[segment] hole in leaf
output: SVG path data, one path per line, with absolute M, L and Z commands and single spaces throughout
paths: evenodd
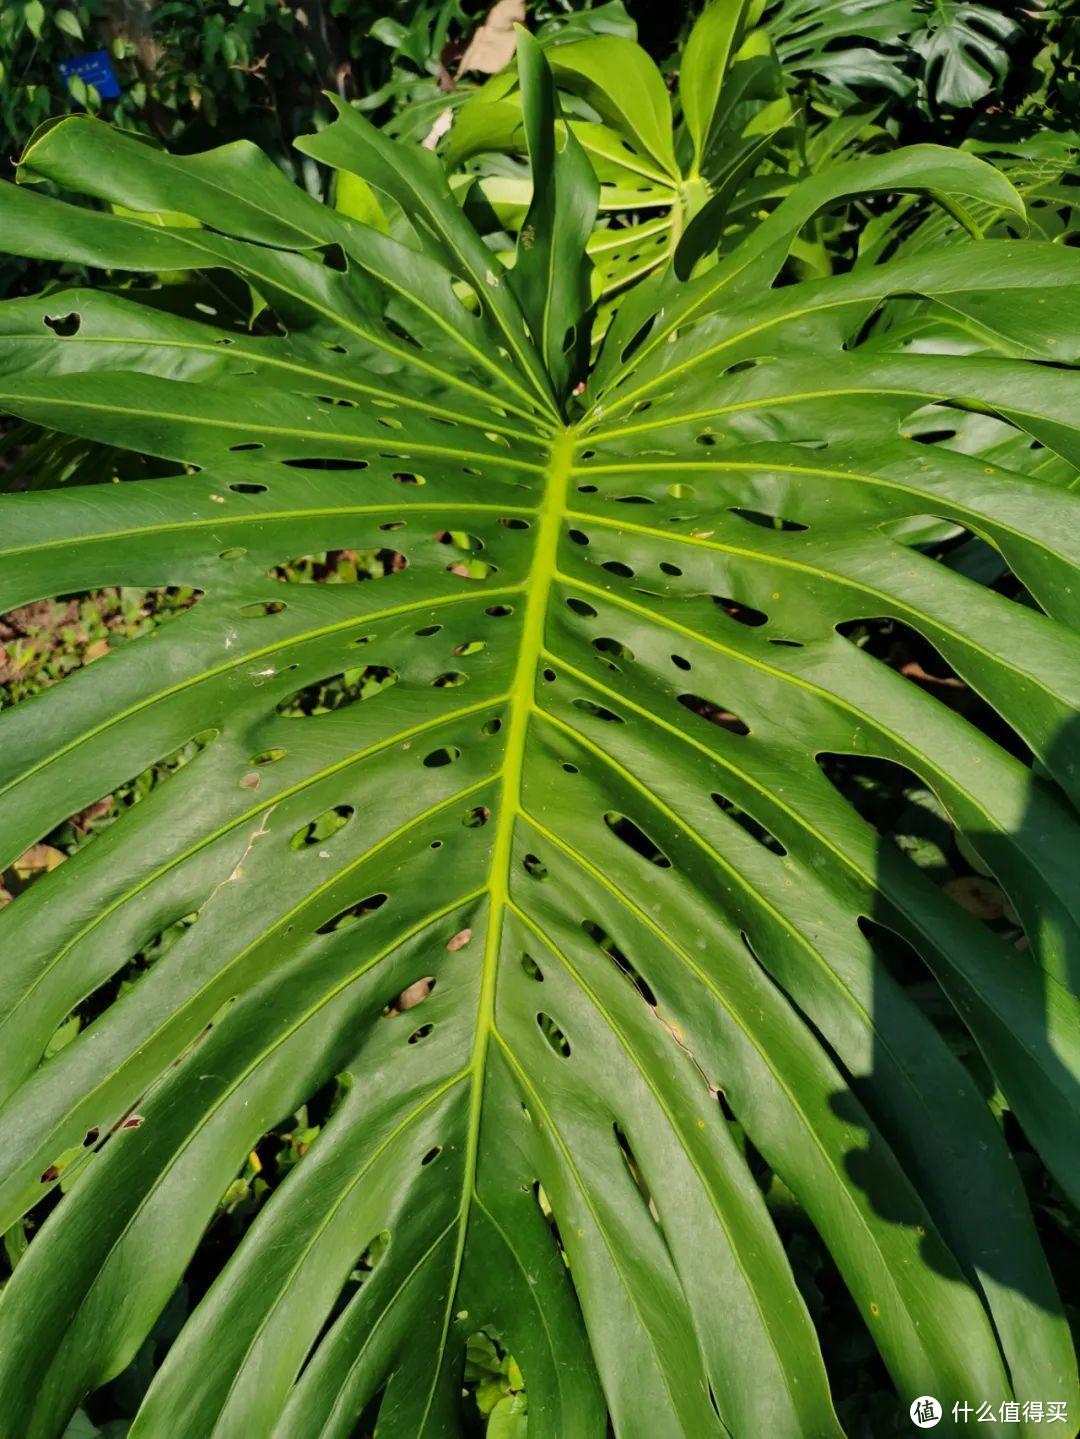
M 734 734 L 742 736 L 750 733 L 749 727 L 735 714 L 699 696 L 688 694 L 678 695 L 678 702 L 693 713 Z
M 634 662 L 634 654 L 626 645 L 612 637 L 605 636 L 594 639 L 592 643 L 602 663 L 612 670 L 620 671 L 620 665 L 614 662 L 621 659 L 624 663 Z
M 353 805 L 343 804 L 328 809 L 295 832 L 290 841 L 290 847 L 294 850 L 300 849 L 324 842 L 346 825 L 355 813 Z
M 461 756 L 461 750 L 453 745 L 436 749 L 424 757 L 422 762 L 425 767 L 432 768 L 443 767 L 457 761 Z
M 252 602 L 239 607 L 238 614 L 247 617 L 260 617 L 280 613 L 288 607 L 284 601 L 266 601 L 264 602 Z
M 752 627 L 758 627 L 767 623 L 768 616 L 763 612 L 728 597 L 713 595 L 713 601 L 722 608 L 733 619 L 742 624 Z
M 316 933 L 320 935 L 335 932 L 356 922 L 381 908 L 389 897 L 384 891 L 367 897 L 343 909 L 316 929 Z
M 335 550 L 304 555 L 272 568 L 268 572 L 270 577 L 281 582 L 304 584 L 348 584 L 383 578 L 407 569 L 408 561 L 404 553 L 388 548 L 360 550 Z
M 659 1223 L 659 1214 L 643 1175 L 641 1168 L 625 1134 L 618 1123 L 613 1123 L 613 1131 L 616 1142 L 631 1179 L 639 1192 L 654 1222 Z
M 527 953 L 523 953 L 521 957 L 521 963 L 524 971 L 529 978 L 537 982 L 543 982 L 544 976 L 539 966 L 533 958 Z
M 568 1038 L 565 1034 L 545 1012 L 538 1012 L 536 1017 L 538 1025 L 541 1031 L 554 1053 L 563 1058 L 570 1056 L 571 1048 Z
M 618 812 L 608 811 L 603 816 L 605 824 L 621 841 L 651 863 L 666 869 L 671 868 L 671 861 L 636 823 L 628 817 Z
M 578 697 L 572 701 L 573 706 L 581 710 L 595 718 L 607 722 L 621 724 L 625 723 L 622 717 L 605 707 L 585 698 Z
M 44 325 L 60 338 L 74 337 L 81 328 L 82 318 L 78 312 L 71 312 L 66 314 L 54 316 L 46 315 L 42 318 Z
M 754 510 L 737 507 L 729 507 L 731 513 L 752 524 L 762 527 L 787 532 L 795 532 L 806 531 L 809 527 L 805 524 Z
M 621 950 L 612 937 L 593 921 L 585 919 L 582 923 L 582 929 L 612 961 L 617 967 L 633 984 L 647 1004 L 654 1008 L 657 1004 L 657 999 L 651 987 L 638 970 Z
M 497 573 L 497 566 L 486 561 L 475 559 L 464 559 L 452 562 L 446 566 L 447 572 L 472 581 L 482 581 Z
M 309 717 L 341 709 L 358 702 L 370 699 L 397 681 L 397 672 L 385 666 L 369 665 L 352 670 L 347 670 L 304 687 L 277 704 L 277 713 L 285 718 Z
M 462 531 L 441 531 L 436 534 L 436 538 L 440 543 L 452 546 L 465 552 L 476 553 L 483 551 L 485 547 L 483 540 L 473 534 Z
M 711 797 L 720 809 L 736 822 L 751 836 L 772 853 L 782 856 L 787 854 L 786 848 L 762 825 L 751 816 L 736 806 L 723 795 L 713 792 Z
M 620 358 L 625 363 L 645 340 L 651 331 L 657 317 L 654 315 L 649 318 L 631 338 L 623 348 Z
M 581 599 L 574 597 L 569 597 L 566 601 L 567 605 L 574 613 L 586 618 L 596 618 L 598 613 L 596 609 L 589 603 Z
M 536 855 L 529 853 L 524 856 L 523 867 L 526 873 L 532 878 L 538 880 L 543 880 L 547 878 L 549 873 L 546 865 Z
M 282 460 L 282 463 L 287 467 L 339 472 L 359 472 L 369 468 L 369 461 L 361 459 L 348 459 L 337 457 L 305 457 Z

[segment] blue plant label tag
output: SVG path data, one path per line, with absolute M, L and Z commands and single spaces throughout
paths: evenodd
M 77 76 L 86 86 L 93 86 L 102 99 L 114 99 L 120 96 L 120 88 L 107 51 L 99 50 L 72 57 L 59 63 L 58 71 L 70 88 L 71 80 Z

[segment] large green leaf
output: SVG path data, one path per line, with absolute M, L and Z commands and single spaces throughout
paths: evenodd
M 545 295 L 538 264 L 508 283 L 457 206 L 434 156 L 390 142 L 348 109 L 304 150 L 358 175 L 411 223 L 410 245 L 310 203 L 246 145 L 176 160 L 77 118 L 42 135 L 26 161 L 35 174 L 146 215 L 94 212 L 7 185 L 0 192 L 5 231 L 24 253 L 148 276 L 175 269 L 238 277 L 261 297 L 260 316 L 166 313 L 155 289 L 71 290 L 0 307 L 0 407 L 27 421 L 176 462 L 172 477 L 3 498 L 0 609 L 108 585 L 198 587 L 193 609 L 0 717 L 0 866 L 74 812 L 179 751 L 197 752 L 100 836 L 0 913 L 0 1230 L 65 1180 L 67 1191 L 21 1258 L 0 1302 L 0 1434 L 32 1439 L 59 1434 L 82 1397 L 133 1359 L 253 1145 L 339 1073 L 352 1077 L 328 1124 L 264 1207 L 170 1350 L 134 1422 L 131 1439 L 352 1436 L 378 1415 L 379 1439 L 457 1434 L 466 1341 L 494 1334 L 525 1375 L 530 1439 L 643 1436 L 839 1435 L 819 1340 L 793 1271 L 778 1184 L 827 1249 L 898 1389 L 898 1416 L 912 1398 L 1078 1400 L 1068 1330 L 999 1118 L 1007 1106 L 1069 1194 L 1079 1194 L 1076 1083 L 1080 1036 L 1068 960 L 1077 936 L 1075 712 L 1080 688 L 1075 494 L 908 436 L 908 416 L 928 404 L 985 412 L 1077 465 L 1080 258 L 1051 244 L 979 242 L 810 284 L 773 285 L 805 221 L 852 190 L 994 193 L 1002 182 L 976 160 L 925 147 L 800 187 L 739 250 L 696 280 L 639 288 L 615 323 L 583 397 L 562 340 L 577 315 L 591 191 L 575 151 L 551 146 L 548 78 L 528 54 L 536 254 L 561 272 Z M 953 902 L 829 781 L 831 756 L 908 769 L 1018 913 L 1030 944 L 1018 950 Z M 1001 718 L 996 739 L 847 637 L 855 623 L 882 618 L 915 630 Z M 994 338 L 992 359 L 860 344 L 874 313 L 915 296 Z M 905 542 L 905 528 L 932 516 L 983 540 L 1023 585 L 1026 604 L 984 587 Z M 188 928 L 73 1040 L 43 1060 L 57 1026 L 181 918 Z M 999 1089 L 994 1106 L 915 999 L 913 963 L 984 1057 Z M 357 553 L 364 582 L 311 584 L 301 557 Z M 204 228 L 160 226 L 163 210 L 194 217 Z
M 663 75 L 649 55 L 626 36 L 597 35 L 565 45 L 550 37 L 546 52 L 564 100 L 567 130 L 587 157 L 600 185 L 597 223 L 588 243 L 597 313 L 593 342 L 601 340 L 617 300 L 642 281 L 663 272 L 681 246 L 681 269 L 710 263 L 718 251 L 729 250 L 790 190 L 794 174 L 828 175 L 838 156 L 856 155 L 849 173 L 892 139 L 877 119 L 885 107 L 867 107 L 855 92 L 906 95 L 915 85 L 902 66 L 906 37 L 930 23 L 917 0 L 848 0 L 823 6 L 815 0 L 787 0 L 763 7 L 740 0 L 709 0 L 690 30 L 677 73 L 677 106 L 670 104 Z M 531 179 L 514 165 L 529 150 L 523 108 L 524 87 L 521 66 L 498 73 L 457 108 L 442 153 L 455 174 L 455 188 L 479 224 L 486 224 L 507 265 L 515 262 L 502 233 L 522 233 L 531 196 Z M 929 242 L 942 243 L 957 221 L 970 233 L 1018 221 L 1013 186 L 984 166 L 967 171 L 956 195 L 924 178 L 906 211 L 874 215 L 872 229 L 885 241 L 891 219 L 904 234 L 930 210 Z M 843 97 L 843 112 L 829 120 L 810 117 L 805 87 L 810 77 Z M 828 273 L 833 262 L 816 235 L 791 241 L 790 256 L 809 270 Z M 956 105 L 955 84 L 944 73 L 936 103 Z M 856 178 L 848 198 L 856 200 L 864 193 Z M 878 49 L 858 43 L 872 38 Z

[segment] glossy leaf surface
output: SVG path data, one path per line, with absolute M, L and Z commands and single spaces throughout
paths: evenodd
M 1061 1186 L 1077 1196 L 1077 1015 L 1067 958 L 1077 937 L 1075 709 L 1080 698 L 1076 493 L 910 437 L 907 418 L 927 405 L 985 412 L 1077 467 L 1080 258 L 1051 244 L 979 242 L 806 284 L 775 284 L 805 221 L 850 190 L 850 174 L 807 182 L 737 251 L 696 280 L 641 287 L 618 316 L 583 394 L 561 339 L 579 316 L 591 188 L 574 152 L 551 145 L 552 103 L 542 64 L 529 56 L 536 254 L 561 270 L 559 287 L 528 266 L 509 284 L 456 204 L 435 156 L 391 143 L 349 110 L 303 148 L 318 161 L 355 172 L 411 222 L 410 246 L 316 204 L 246 145 L 173 159 L 79 119 L 39 138 L 26 169 L 137 214 L 96 212 L 6 185 L 0 215 L 24 253 L 147 276 L 177 270 L 238 277 L 259 296 L 261 315 L 170 314 L 152 289 L 70 291 L 0 306 L 0 408 L 31 422 L 176 462 L 172 477 L 4 498 L 0 610 L 91 587 L 188 585 L 202 594 L 192 610 L 0 717 L 0 847 L 5 865 L 68 815 L 198 739 L 197 753 L 110 829 L 0 913 L 0 1230 L 48 1192 L 61 1158 L 85 1147 L 84 1167 L 30 1246 L 0 1302 L 0 1385 L 11 1435 L 57 1436 L 82 1396 L 128 1364 L 171 1294 L 224 1193 L 263 1134 L 343 1071 L 353 1082 L 310 1150 L 271 1197 L 171 1349 L 131 1429 L 132 1439 L 346 1438 L 377 1411 L 379 1439 L 456 1435 L 467 1341 L 494 1332 L 525 1375 L 530 1439 L 622 1436 L 840 1435 L 818 1337 L 759 1176 L 774 1175 L 826 1245 L 902 1397 L 1078 1399 L 1069 1333 L 1000 1124 L 970 1074 L 895 975 L 882 935 L 918 954 Z M 1006 946 L 869 827 L 830 776 L 833 758 L 901 765 L 920 778 L 1021 917 L 1030 947 Z M 859 620 L 909 625 L 995 710 L 1015 740 L 1001 744 L 847 637 Z M 897 297 L 945 309 L 993 341 L 992 358 L 860 344 L 869 318 Z M 1001 179 L 973 159 L 925 146 L 858 167 L 862 192 L 1000 193 Z M 1009 599 L 920 553 L 904 535 L 930 516 L 981 537 L 1024 584 L 1030 604 Z M 195 915 L 181 938 L 76 1039 L 42 1062 L 56 1027 L 166 927 Z M 363 559 L 363 581 L 310 583 L 343 552 Z M 202 228 L 153 223 L 163 210 L 197 218 Z M 645 111 L 641 144 L 663 148 Z

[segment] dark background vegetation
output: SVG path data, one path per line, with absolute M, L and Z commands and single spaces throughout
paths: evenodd
M 458 72 L 467 42 L 489 7 L 480 0 L 37 0 L 0 0 L 0 174 L 7 175 L 35 127 L 52 116 L 83 107 L 172 148 L 189 152 L 241 138 L 259 142 L 298 183 L 325 199 L 321 172 L 292 151 L 292 140 L 327 118 L 326 89 L 354 103 L 378 123 L 407 128 L 410 112 L 484 76 Z M 968 104 L 942 97 L 932 42 L 958 7 L 939 0 L 908 6 L 924 26 L 897 51 L 896 63 L 910 82 L 905 94 L 851 96 L 851 102 L 882 105 L 894 143 L 928 140 L 956 144 L 971 136 L 1021 138 L 1049 129 L 1067 135 L 1080 124 L 1080 21 L 1071 2 L 1025 9 L 1005 1 L 987 6 L 1016 22 L 1003 54 L 966 57 L 976 68 Z M 167 1347 L 223 1265 L 260 1205 L 311 1143 L 339 1097 L 339 1081 L 264 1138 L 226 1194 L 183 1283 L 130 1369 L 88 1400 L 69 1428 L 69 1439 L 121 1439 Z M 0 708 L 20 700 L 184 610 L 191 592 L 124 590 L 52 599 L 0 618 Z M 850 1433 L 871 1439 L 908 1430 L 871 1340 L 829 1257 L 790 1192 L 751 1155 L 823 1343 L 840 1413 Z M 962 848 L 936 798 L 909 771 L 871 762 L 837 767 L 831 777 L 871 822 L 962 905 L 1020 949 L 1027 940 L 1003 893 Z M 880 621 L 852 637 L 1014 749 L 999 722 L 917 633 Z M 1070 1305 L 1080 1305 L 1080 1279 L 1071 1259 L 1080 1223 L 1007 1112 L 1003 1117 L 1056 1276 Z M 0 906 L 110 824 L 162 777 L 155 769 L 66 823 L 0 877 Z M 48 465 L 23 428 L 0 424 L 0 490 L 77 480 L 81 453 L 51 442 Z M 626 7 L 644 46 L 670 74 L 695 7 L 684 0 L 631 0 Z M 896 952 L 886 961 L 912 994 L 922 990 L 926 1008 L 996 1103 L 993 1080 L 914 955 Z M 474 1432 L 483 1434 L 490 1405 L 522 1383 L 512 1359 L 478 1341 L 466 1378 L 475 1397 Z M 56 68 L 64 60 L 98 48 L 109 51 L 121 90 L 116 100 L 70 91 Z M 0 296 L 31 292 L 71 278 L 50 267 L 5 260 L 0 253 Z M 529 0 L 528 23 L 535 28 L 591 6 L 573 0 Z M 14 1264 L 59 1191 L 27 1225 L 4 1236 L 0 1273 Z M 59 1030 L 52 1043 L 58 1050 L 117 995 L 99 993 Z M 116 980 L 128 986 L 184 931 L 182 920 Z M 327 581 L 358 559 L 343 552 L 327 556 Z M 962 542 L 945 541 L 939 558 L 963 569 Z M 805 104 L 836 107 L 836 98 L 808 83 Z M 181 752 L 158 767 L 162 774 L 191 757 Z M 600 7 L 625 18 L 619 4 Z

